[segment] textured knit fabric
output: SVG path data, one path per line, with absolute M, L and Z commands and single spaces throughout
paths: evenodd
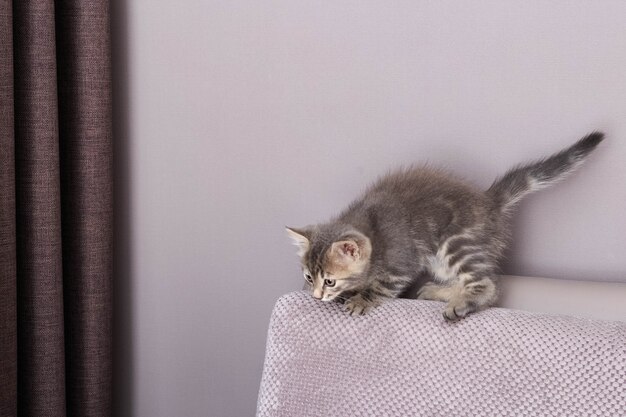
M 442 303 L 411 300 L 392 300 L 361 317 L 350 317 L 336 303 L 321 303 L 303 292 L 285 295 L 276 304 L 270 323 L 264 369 L 258 401 L 257 417 L 350 416 L 626 416 L 626 323 L 597 321 L 564 316 L 554 316 L 494 308 L 473 315 L 457 323 L 448 323 L 442 318 Z
M 111 335 L 112 223 L 112 175 L 111 92 L 108 0 L 0 0 L 0 222 L 0 416 L 102 416 L 111 415 Z

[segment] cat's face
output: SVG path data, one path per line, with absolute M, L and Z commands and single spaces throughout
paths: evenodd
M 368 238 L 356 230 L 345 231 L 334 236 L 312 228 L 299 229 L 287 228 L 288 233 L 298 248 L 298 254 L 301 258 L 305 286 L 315 298 L 325 301 L 333 301 L 343 293 L 358 290 L 362 285 L 362 274 L 368 268 L 371 252 L 371 244 Z

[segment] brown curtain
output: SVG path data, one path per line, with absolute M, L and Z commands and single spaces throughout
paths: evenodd
M 0 416 L 109 416 L 111 412 L 111 368 L 112 204 L 112 159 L 109 0 L 0 0 Z

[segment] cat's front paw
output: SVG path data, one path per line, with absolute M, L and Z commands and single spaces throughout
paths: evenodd
M 364 315 L 372 309 L 376 307 L 381 304 L 376 300 L 366 299 L 360 295 L 356 295 L 347 300 L 344 304 L 344 308 L 352 315 Z

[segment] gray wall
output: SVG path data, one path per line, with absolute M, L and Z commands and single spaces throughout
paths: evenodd
M 128 60 L 118 74 L 128 65 L 128 114 L 122 115 L 128 162 L 127 202 L 129 235 L 124 237 L 129 250 L 121 310 L 126 313 L 129 399 L 122 408 L 138 417 L 203 416 L 248 416 L 254 412 L 269 317 L 275 298 L 302 285 L 295 254 L 283 231 L 284 224 L 296 226 L 323 220 L 343 207 L 374 177 L 399 164 L 423 161 L 445 166 L 484 187 L 511 164 L 558 150 L 593 129 L 605 129 L 609 139 L 582 170 L 562 184 L 525 200 L 515 224 L 515 239 L 506 268 L 507 273 L 601 280 L 622 280 L 626 272 L 626 29 L 626 3 L 619 1 L 554 2 L 538 1 L 342 1 L 334 2 L 276 1 L 136 0 L 117 19 L 128 20 Z

